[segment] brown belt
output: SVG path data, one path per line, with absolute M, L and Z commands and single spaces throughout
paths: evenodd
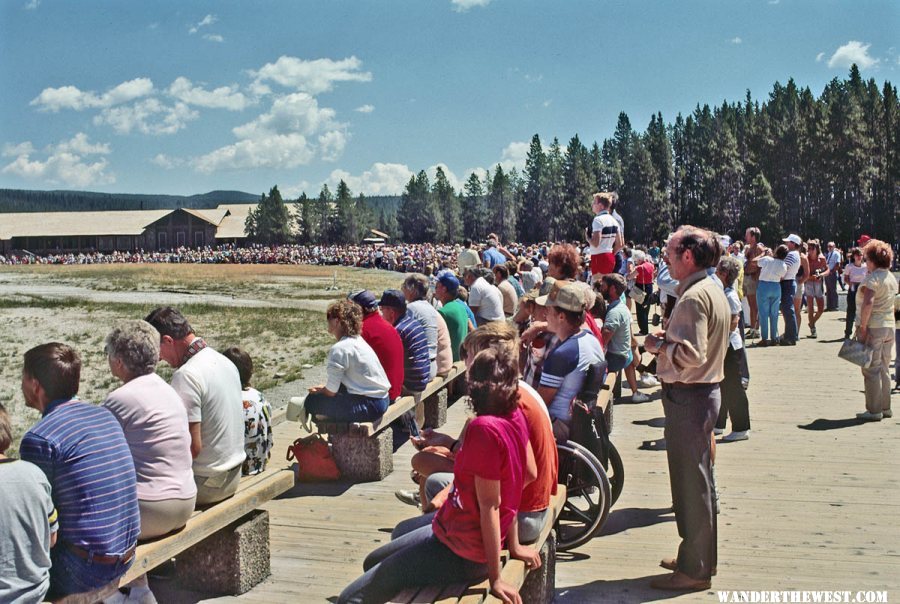
M 128 551 L 121 555 L 101 555 L 95 554 L 92 556 L 90 551 L 70 543 L 66 543 L 67 549 L 83 560 L 91 561 L 94 563 L 112 565 L 120 562 L 126 564 L 134 558 L 135 550 L 136 546 L 132 546 Z

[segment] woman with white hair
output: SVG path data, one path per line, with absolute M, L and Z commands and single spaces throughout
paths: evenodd
M 194 510 L 197 490 L 193 476 L 187 413 L 181 398 L 173 388 L 154 372 L 159 358 L 159 332 L 144 320 L 129 320 L 119 324 L 107 335 L 105 347 L 111 373 L 124 384 L 109 394 L 103 405 L 112 412 L 121 425 L 133 457 L 137 481 L 137 492 L 141 521 L 140 541 L 166 534 L 184 526 Z M 153 601 L 145 575 L 130 584 L 130 601 Z

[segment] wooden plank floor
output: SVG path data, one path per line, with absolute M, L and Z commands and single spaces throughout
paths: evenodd
M 752 439 L 718 446 L 717 475 L 721 498 L 718 576 L 714 579 L 713 590 L 888 590 L 890 601 L 900 598 L 900 467 L 897 449 L 899 417 L 873 424 L 857 424 L 854 413 L 864 410 L 860 370 L 837 358 L 843 313 L 825 313 L 819 324 L 819 340 L 803 338 L 796 348 L 750 348 Z M 674 555 L 678 540 L 673 514 L 666 512 L 671 503 L 662 428 L 662 410 L 657 391 L 650 403 L 617 405 L 613 440 L 623 456 L 626 475 L 624 491 L 601 535 L 573 553 L 561 554 L 557 568 L 557 603 L 640 602 L 674 598 L 686 602 L 719 601 L 713 592 L 682 595 L 657 592 L 646 587 L 649 580 L 663 572 L 657 565 L 661 557 Z M 394 490 L 412 488 L 408 473 L 412 448 L 407 444 L 394 455 L 395 472 L 382 483 L 299 486 L 266 506 L 271 515 L 272 576 L 247 594 L 229 599 L 250 602 L 322 602 L 334 596 L 361 571 L 362 560 L 370 550 L 389 539 L 389 528 L 415 511 L 394 498 Z M 204 595 L 174 590 L 161 581 L 155 583 L 161 602 L 205 602 Z M 282 424 L 277 430 L 277 456 L 298 433 L 296 424 Z M 467 415 L 464 402 L 450 407 L 448 432 L 458 430 Z

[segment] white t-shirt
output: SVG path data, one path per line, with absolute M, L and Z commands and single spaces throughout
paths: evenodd
M 387 398 L 390 387 L 390 383 L 382 366 L 371 346 L 360 336 L 345 336 L 330 348 L 326 363 L 326 388 L 332 392 L 337 392 L 340 386 L 344 385 L 348 393 L 378 399 Z
M 798 273 L 801 267 L 801 258 L 799 253 L 796 249 L 788 252 L 788 254 L 784 262 L 787 268 L 786 272 L 782 279 L 783 280 L 795 280 Z
M 200 453 L 193 461 L 193 473 L 198 476 L 208 477 L 240 466 L 245 458 L 244 443 L 244 427 L 242 405 L 242 390 L 237 368 L 230 360 L 208 346 L 200 351 L 174 372 L 171 384 L 184 402 L 189 422 L 200 422 L 202 447 Z
M 590 246 L 590 252 L 592 255 L 608 253 L 613 253 L 615 243 L 620 230 L 619 222 L 611 215 L 606 211 L 604 211 L 594 217 L 592 225 L 592 232 L 601 234 L 597 247 Z
M 847 279 L 848 283 L 855 284 L 863 283 L 868 272 L 867 266 L 864 264 L 857 266 L 852 263 L 848 263 L 845 268 L 844 273 Z
M 759 277 L 759 281 L 772 282 L 777 282 L 781 281 L 787 271 L 787 267 L 785 261 L 772 257 L 760 257 L 757 264 L 760 268 Z
M 502 296 L 500 290 L 486 281 L 483 277 L 479 277 L 472 285 L 469 292 L 468 305 L 473 308 L 477 308 L 476 317 L 480 325 L 485 322 L 505 319 Z

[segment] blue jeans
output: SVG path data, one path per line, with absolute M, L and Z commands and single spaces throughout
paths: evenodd
M 777 340 L 778 336 L 778 317 L 781 298 L 781 288 L 779 282 L 759 281 L 757 289 L 757 298 L 759 318 L 760 333 L 762 340 Z
M 134 557 L 125 564 L 120 563 L 110 564 L 101 564 L 82 559 L 68 549 L 64 543 L 60 542 L 51 551 L 50 590 L 47 597 L 53 600 L 69 595 L 88 592 L 104 586 L 125 574 L 133 562 Z
M 430 524 L 398 537 L 373 551 L 364 562 L 364 573 L 344 589 L 338 599 L 338 604 L 351 603 L 385 603 L 406 588 L 433 585 L 479 582 L 487 577 L 487 565 L 471 561 L 459 556 L 435 537 Z
M 362 422 L 373 421 L 381 417 L 386 411 L 390 402 L 387 396 L 381 399 L 376 399 L 348 393 L 342 389 L 333 398 L 321 393 L 312 393 L 307 396 L 305 402 L 305 408 L 309 414 L 324 415 L 334 422 Z
M 784 340 L 795 342 L 798 340 L 798 326 L 795 312 L 793 299 L 796 292 L 797 285 L 794 279 L 780 281 L 780 308 L 785 321 Z

